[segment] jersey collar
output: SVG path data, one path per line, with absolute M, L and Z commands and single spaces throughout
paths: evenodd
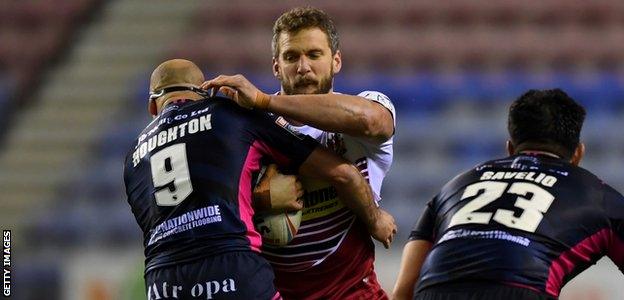
M 537 150 L 525 150 L 518 153 L 521 154 L 536 156 L 546 156 L 554 158 L 561 159 L 561 157 L 560 156 L 550 152 Z

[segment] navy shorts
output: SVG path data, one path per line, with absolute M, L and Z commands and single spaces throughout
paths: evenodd
M 145 276 L 147 299 L 264 299 L 268 300 L 281 299 L 273 283 L 274 277 L 273 271 L 268 262 L 258 254 L 254 252 L 231 252 L 221 254 L 171 266 L 159 268 L 149 271 Z
M 426 288 L 415 295 L 413 300 L 498 300 L 502 299 L 507 300 L 550 300 L 555 298 L 527 288 L 523 288 L 504 284 L 500 284 L 479 282 L 463 282 L 461 283 L 441 284 Z

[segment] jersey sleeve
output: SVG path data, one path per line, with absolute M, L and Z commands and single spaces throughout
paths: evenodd
M 248 128 L 255 140 L 253 146 L 257 148 L 260 152 L 271 157 L 285 172 L 291 173 L 295 173 L 301 165 L 319 144 L 316 140 L 308 136 L 296 133 L 288 129 L 286 125 L 288 124 L 283 118 L 265 114 L 256 114 Z
M 375 91 L 364 91 L 360 93 L 359 92 L 358 96 L 365 98 L 380 104 L 381 105 L 387 109 L 391 113 L 393 120 L 393 127 L 396 127 L 396 115 L 395 108 L 392 102 L 389 97 L 382 93 Z
M 611 225 L 611 233 L 609 245 L 609 249 L 607 249 L 607 255 L 618 267 L 623 274 L 624 272 L 624 197 L 619 193 L 613 189 L 607 186 L 604 197 L 605 211 L 609 214 L 609 218 Z
M 432 242 L 434 241 L 435 237 L 434 231 L 435 227 L 435 219 L 436 221 L 435 212 L 433 206 L 434 199 L 428 202 L 423 211 L 419 219 L 414 226 L 409 236 L 409 241 L 416 240 L 426 240 Z

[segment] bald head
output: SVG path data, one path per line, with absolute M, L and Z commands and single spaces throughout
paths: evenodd
M 182 59 L 173 59 L 164 62 L 157 67 L 152 73 L 150 81 L 150 91 L 153 92 L 169 86 L 182 85 L 200 86 L 204 81 L 204 76 L 199 67 L 190 61 Z
M 150 81 L 150 94 L 168 87 L 177 86 L 185 86 L 198 88 L 204 81 L 204 76 L 199 67 L 190 61 L 182 59 L 174 59 L 163 62 L 152 73 Z M 169 101 L 173 101 L 178 98 L 193 100 L 198 100 L 204 97 L 193 91 L 181 90 L 183 91 L 173 91 L 166 94 L 157 96 L 154 100 L 150 99 L 148 103 L 148 111 L 152 116 L 156 116 Z

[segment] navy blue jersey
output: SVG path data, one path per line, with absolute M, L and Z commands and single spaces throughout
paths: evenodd
M 213 98 L 167 105 L 161 114 L 149 124 L 137 138 L 136 144 L 126 157 L 124 175 L 127 197 L 133 213 L 144 234 L 144 241 L 147 272 L 154 268 L 174 264 L 230 251 L 259 251 L 262 239 L 252 224 L 253 209 L 251 203 L 254 177 L 260 168 L 262 158 L 266 157 L 277 163 L 284 170 L 296 171 L 318 144 L 311 138 L 297 136 L 279 125 L 275 119 L 263 113 L 249 111 L 238 107 L 228 99 Z
M 422 267 L 418 287 L 419 291 L 434 285 L 462 281 L 488 281 L 508 284 L 527 288 L 557 297 L 561 289 L 568 281 L 606 255 L 623 271 L 624 264 L 624 197 L 587 170 L 549 156 L 524 154 L 487 162 L 458 176 L 444 186 L 440 193 L 429 203 L 410 235 L 411 240 L 419 239 L 432 241 L 434 244 Z

